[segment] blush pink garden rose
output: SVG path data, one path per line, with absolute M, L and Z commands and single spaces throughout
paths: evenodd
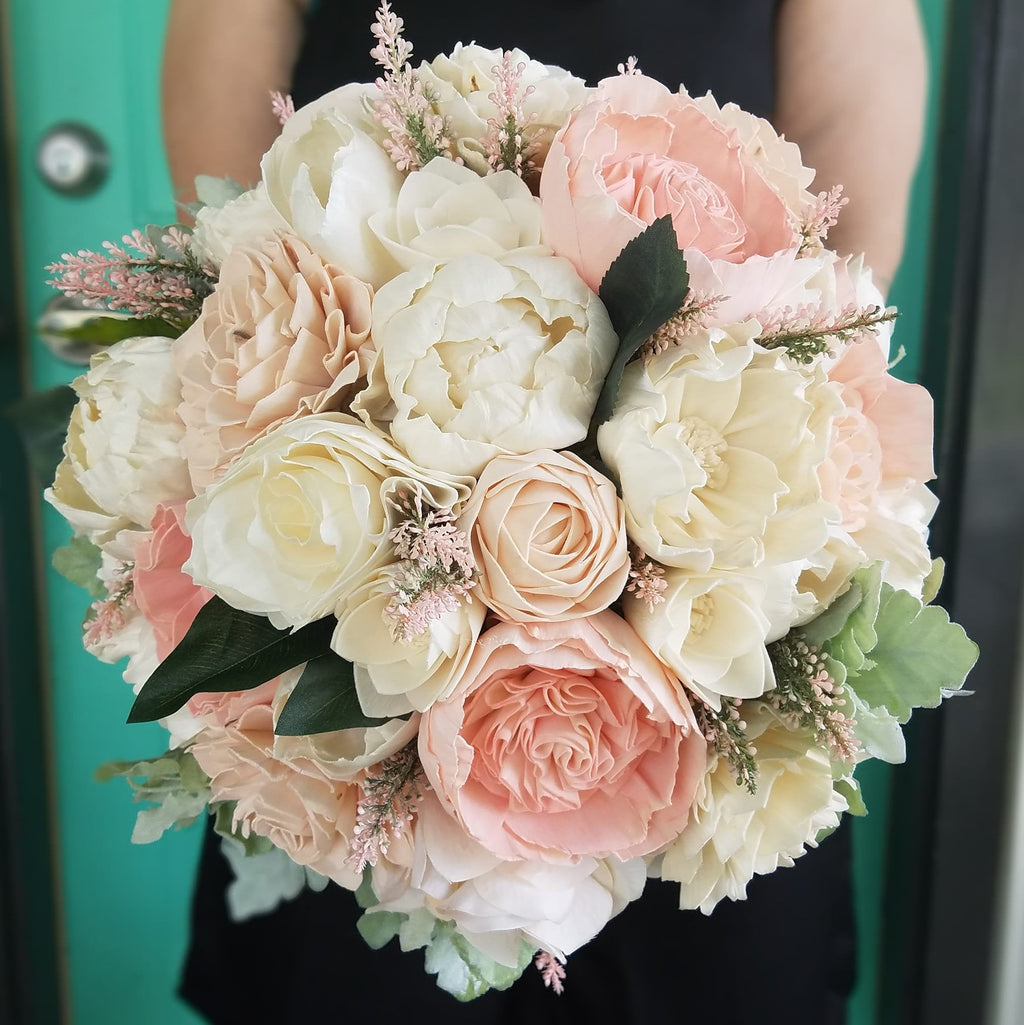
M 840 522 L 827 554 L 834 563 L 826 574 L 818 570 L 819 581 L 806 573 L 802 582 L 826 601 L 841 583 L 858 567 L 878 560 L 886 563 L 884 578 L 893 586 L 921 596 L 924 581 L 932 569 L 927 543 L 928 524 L 938 502 L 924 484 L 934 477 L 932 452 L 933 408 L 931 396 L 923 387 L 896 379 L 888 370 L 886 356 L 872 337 L 863 337 L 846 345 L 838 361 L 829 369 L 829 383 L 838 388 L 844 408 L 834 419 L 828 456 L 818 471 L 825 496 L 839 508 Z
M 694 248 L 709 258 L 738 262 L 756 255 L 767 256 L 796 245 L 790 213 L 783 199 L 735 133 L 714 120 L 685 92 L 671 93 L 664 85 L 642 75 L 625 75 L 604 80 L 593 95 L 556 135 L 543 168 L 540 187 L 546 243 L 575 264 L 583 280 L 596 291 L 607 268 L 625 245 L 661 216 L 670 215 L 680 248 Z
M 262 247 L 233 249 L 223 264 L 218 285 L 204 303 L 201 317 L 174 343 L 175 364 L 182 381 L 182 401 L 179 412 L 185 424 L 184 451 L 197 493 L 214 481 L 248 445 L 281 424 L 306 414 L 343 410 L 372 363 L 373 351 L 369 337 L 372 291 L 368 285 L 326 263 L 297 237 L 277 237 L 267 240 Z
M 612 483 L 572 453 L 540 450 L 522 455 L 497 457 L 487 464 L 459 523 L 470 539 L 476 564 L 480 571 L 479 593 L 486 604 L 504 619 L 515 621 L 555 621 L 589 615 L 604 609 L 619 597 L 626 583 L 630 566 L 625 527 L 625 512 Z
M 299 865 L 307 866 L 347 888 L 356 889 L 362 878 L 348 862 L 361 788 L 357 783 L 332 780 L 306 759 L 300 764 L 274 757 L 274 714 L 270 703 L 250 705 L 233 725 L 211 727 L 202 732 L 189 749 L 211 781 L 211 802 L 237 801 L 233 815 L 234 828 L 244 837 L 255 835 L 266 837 Z
M 447 811 L 487 850 L 504 859 L 535 858 L 557 863 L 588 856 L 629 858 L 650 853 L 674 838 L 686 823 L 696 788 L 705 770 L 706 747 L 680 683 L 671 677 L 623 620 L 608 610 L 591 617 L 556 623 L 498 624 L 482 635 L 461 682 L 449 699 L 431 705 L 420 722 L 419 753 L 425 772 Z
M 145 538 L 136 549 L 133 576 L 133 592 L 136 603 L 154 631 L 158 659 L 164 660 L 184 637 L 199 611 L 212 596 L 212 592 L 198 585 L 181 569 L 191 552 L 191 540 L 184 530 L 185 501 L 169 505 L 159 506 L 152 522 L 152 533 Z

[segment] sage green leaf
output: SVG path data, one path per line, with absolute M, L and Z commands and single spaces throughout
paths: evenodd
M 179 329 L 162 318 L 154 317 L 143 318 L 104 316 L 95 316 L 78 322 L 71 326 L 56 328 L 47 328 L 49 333 L 55 334 L 85 345 L 109 346 L 125 339 L 144 336 L 151 337 L 177 337 L 180 333 Z
M 364 912 L 356 924 L 357 929 L 364 940 L 372 949 L 377 950 L 383 947 L 398 934 L 400 928 L 407 916 L 399 912 L 383 911 Z
M 241 195 L 246 191 L 242 186 L 230 178 L 222 178 L 203 174 L 196 176 L 194 183 L 199 205 L 220 208 Z
M 53 481 L 57 468 L 63 457 L 63 449 L 71 414 L 78 400 L 76 393 L 69 385 L 62 385 L 26 396 L 4 408 L 3 413 L 14 425 L 21 439 L 29 463 L 38 480 L 46 485 Z
M 809 643 L 826 650 L 834 659 L 842 663 L 850 673 L 862 671 L 867 667 L 867 653 L 873 650 L 877 642 L 875 626 L 882 585 L 880 562 L 855 573 L 847 590 L 835 600 L 827 610 L 800 630 Z
M 428 973 L 436 974 L 439 987 L 464 1002 L 474 999 L 492 988 L 502 990 L 509 988 L 520 976 L 532 959 L 533 952 L 526 944 L 522 945 L 518 964 L 510 967 L 497 963 L 479 951 L 447 921 L 439 921 L 434 931 L 434 936 L 425 953 L 425 966 Z
M 626 245 L 607 271 L 600 285 L 599 294 L 619 338 L 619 345 L 605 380 L 593 414 L 587 438 L 577 449 L 587 459 L 596 453 L 596 436 L 598 427 L 611 416 L 625 367 L 646 340 L 681 308 L 689 287 L 689 277 L 684 256 L 679 247 L 671 219 L 667 214 L 655 221 Z
M 352 664 L 331 650 L 309 661 L 280 714 L 274 731 L 279 736 L 302 736 L 360 727 L 370 727 L 383 724 L 389 720 L 368 717 L 363 713 L 357 697 Z
M 925 606 L 911 594 L 883 584 L 875 628 L 877 643 L 870 651 L 871 667 L 856 673 L 850 670 L 845 686 L 853 689 L 861 700 L 873 708 L 884 708 L 900 722 L 907 722 L 914 707 L 936 707 L 949 692 L 960 688 L 977 659 L 978 649 L 958 624 L 951 623 L 945 610 L 938 606 Z
M 844 697 L 850 701 L 852 708 L 843 710 L 857 722 L 854 733 L 864 751 L 869 756 L 893 764 L 902 764 L 906 759 L 906 744 L 900 722 L 883 707 L 871 707 L 862 699 L 852 687 L 845 687 Z M 839 682 L 831 664 L 828 672 Z
M 196 693 L 251 690 L 279 674 L 328 652 L 335 624 L 334 618 L 329 616 L 292 632 L 275 628 L 265 617 L 237 610 L 215 595 L 200 611 L 185 637 L 149 678 L 138 695 L 128 717 L 130 723 L 152 721 L 173 713 Z
M 213 829 L 219 836 L 233 840 L 240 844 L 247 856 L 258 856 L 266 854 L 275 849 L 274 845 L 268 838 L 252 833 L 245 835 L 235 829 L 234 814 L 237 805 L 237 801 L 223 801 L 210 805 L 210 809 L 214 814 L 214 820 Z
M 852 776 L 845 776 L 835 782 L 834 789 L 846 799 L 848 804 L 847 812 L 853 816 L 862 817 L 868 815 L 868 810 L 864 802 L 859 782 Z
M 98 547 L 83 536 L 75 535 L 70 540 L 68 544 L 55 550 L 52 557 L 52 563 L 55 569 L 70 582 L 85 589 L 92 598 L 104 598 L 107 590 L 97 576 L 101 566 L 102 554 Z

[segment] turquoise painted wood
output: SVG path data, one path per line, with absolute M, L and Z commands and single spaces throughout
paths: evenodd
M 45 581 L 49 620 L 53 756 L 56 792 L 67 1019 L 77 1025 L 193 1025 L 199 1020 L 173 996 L 185 936 L 189 892 L 200 836 L 196 830 L 144 848 L 129 843 L 135 811 L 127 787 L 119 782 L 102 785 L 93 781 L 95 768 L 106 760 L 160 754 L 165 746 L 160 729 L 123 726 L 132 697 L 117 668 L 102 665 L 84 652 L 77 638 L 88 596 L 48 569 Z M 28 310 L 36 314 L 53 293 L 45 285 L 44 265 L 69 249 L 92 248 L 141 224 L 174 220 L 160 140 L 158 113 L 159 55 L 167 2 L 118 0 L 93 5 L 70 0 L 14 0 L 8 6 L 12 47 L 23 265 Z M 40 136 L 49 126 L 68 120 L 84 122 L 100 133 L 111 150 L 111 174 L 99 193 L 79 199 L 62 197 L 44 186 L 33 169 L 34 150 Z M 38 389 L 72 379 L 76 370 L 55 360 L 33 341 L 32 378 Z M 68 538 L 67 525 L 47 507 L 42 522 L 46 555 Z
M 76 1025 L 197 1025 L 198 1019 L 173 996 L 186 935 L 187 901 L 199 840 L 197 829 L 171 836 L 148 848 L 128 843 L 135 812 L 126 789 L 121 783 L 93 783 L 94 769 L 105 760 L 150 756 L 164 749 L 159 729 L 122 725 L 132 697 L 117 668 L 102 666 L 82 651 L 77 632 L 88 598 L 49 569 L 45 581 L 48 613 L 54 771 L 59 829 L 60 881 L 68 1019 Z M 38 312 L 50 296 L 42 267 L 64 251 L 92 247 L 137 226 L 174 219 L 159 133 L 158 104 L 159 54 L 167 0 L 109 0 L 99 5 L 72 0 L 8 0 L 13 51 L 18 169 L 22 224 L 22 254 L 28 309 Z M 851 1007 L 850 1025 L 872 1025 L 876 1020 L 878 961 L 890 774 L 884 769 L 867 772 L 865 782 L 873 814 L 855 828 L 861 979 Z M 32 165 L 36 141 L 49 126 L 68 119 L 86 123 L 103 135 L 112 152 L 112 174 L 98 194 L 80 199 L 63 198 L 42 185 Z M 933 145 L 930 139 L 915 191 L 908 255 L 891 296 L 904 313 L 896 334 L 910 354 L 900 373 L 912 378 L 918 365 L 924 305 L 929 209 L 932 196 Z M 38 389 L 70 380 L 76 372 L 33 342 L 32 379 Z M 937 80 L 946 13 L 944 0 L 920 0 L 932 51 L 933 79 Z M 66 541 L 69 529 L 48 507 L 41 517 L 47 554 Z

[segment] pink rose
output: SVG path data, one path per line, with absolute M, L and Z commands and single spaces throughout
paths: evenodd
M 471 539 L 475 559 L 481 574 L 478 591 L 485 603 L 505 619 L 517 621 L 554 621 L 588 615 L 606 608 L 622 594 L 629 572 L 624 510 L 612 483 L 573 454 L 543 450 L 519 456 L 498 456 L 486 466 L 459 523 Z
M 555 862 L 587 856 L 628 858 L 649 853 L 675 837 L 686 823 L 694 794 L 705 768 L 706 746 L 681 688 L 623 620 L 607 610 L 592 617 L 556 623 L 498 624 L 482 635 L 461 683 L 449 699 L 433 704 L 422 719 L 419 742 L 421 764 L 444 806 L 482 846 L 503 859 L 538 858 Z
M 277 237 L 267 240 L 260 249 L 235 249 L 226 257 L 215 292 L 205 300 L 200 318 L 174 343 L 175 364 L 182 380 L 182 402 L 178 411 L 185 424 L 184 451 L 196 493 L 213 483 L 247 446 L 281 424 L 304 415 L 343 409 L 362 381 L 374 354 L 369 338 L 372 290 L 363 282 L 322 261 L 303 241 L 293 237 Z
M 754 255 L 766 256 L 795 245 L 788 207 L 736 135 L 712 119 L 685 93 L 673 94 L 661 84 L 640 74 L 604 79 L 592 100 L 579 109 L 556 135 L 543 168 L 540 187 L 546 242 L 574 263 L 585 282 L 596 291 L 607 268 L 625 245 L 658 217 L 671 215 L 680 248 L 696 248 L 709 258 L 740 262 Z
M 190 576 L 181 570 L 192 551 L 191 540 L 184 530 L 185 500 L 171 505 L 158 507 L 152 522 L 152 533 L 136 548 L 133 586 L 136 603 L 154 631 L 158 659 L 164 660 L 184 637 L 202 606 L 212 597 L 212 592 L 195 584 Z
M 253 834 L 266 837 L 299 865 L 306 865 L 348 889 L 357 889 L 362 878 L 348 862 L 361 788 L 358 784 L 331 780 L 306 759 L 300 765 L 273 757 L 273 711 L 268 703 L 248 707 L 234 726 L 207 728 L 189 749 L 211 781 L 212 802 L 237 801 L 233 817 L 234 827 L 245 837 Z

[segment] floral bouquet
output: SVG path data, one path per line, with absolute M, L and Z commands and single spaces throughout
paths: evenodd
M 114 765 L 152 805 L 139 814 L 137 841 L 211 811 L 240 878 L 230 896 L 238 915 L 327 880 L 358 892 L 366 941 L 421 949 L 441 986 L 465 999 L 512 982 L 532 959 L 559 991 L 567 958 L 657 877 L 680 885 L 680 906 L 709 912 L 722 898 L 741 899 L 752 876 L 790 865 L 849 813 L 863 813 L 854 771 L 864 758 L 903 759 L 902 722 L 962 686 L 976 648 L 931 600 L 939 583 L 925 542 L 933 501 L 929 395 L 889 373 L 892 318 L 861 259 L 840 258 L 823 244 L 843 204 L 838 190 L 813 196 L 798 150 L 753 115 L 646 79 L 631 60 L 596 88 L 521 53 L 462 46 L 414 69 L 401 22 L 384 3 L 373 28 L 381 79 L 340 89 L 299 110 L 275 96 L 283 126 L 253 190 L 202 178 L 195 230 L 156 228 L 53 266 L 58 289 L 137 318 L 107 324 L 120 335 L 73 385 L 78 396 L 50 499 L 76 531 L 58 563 L 97 594 L 85 623 L 85 645 L 102 660 L 128 659 L 125 677 L 138 690 L 130 721 L 162 720 L 171 734 L 168 753 L 149 762 Z

